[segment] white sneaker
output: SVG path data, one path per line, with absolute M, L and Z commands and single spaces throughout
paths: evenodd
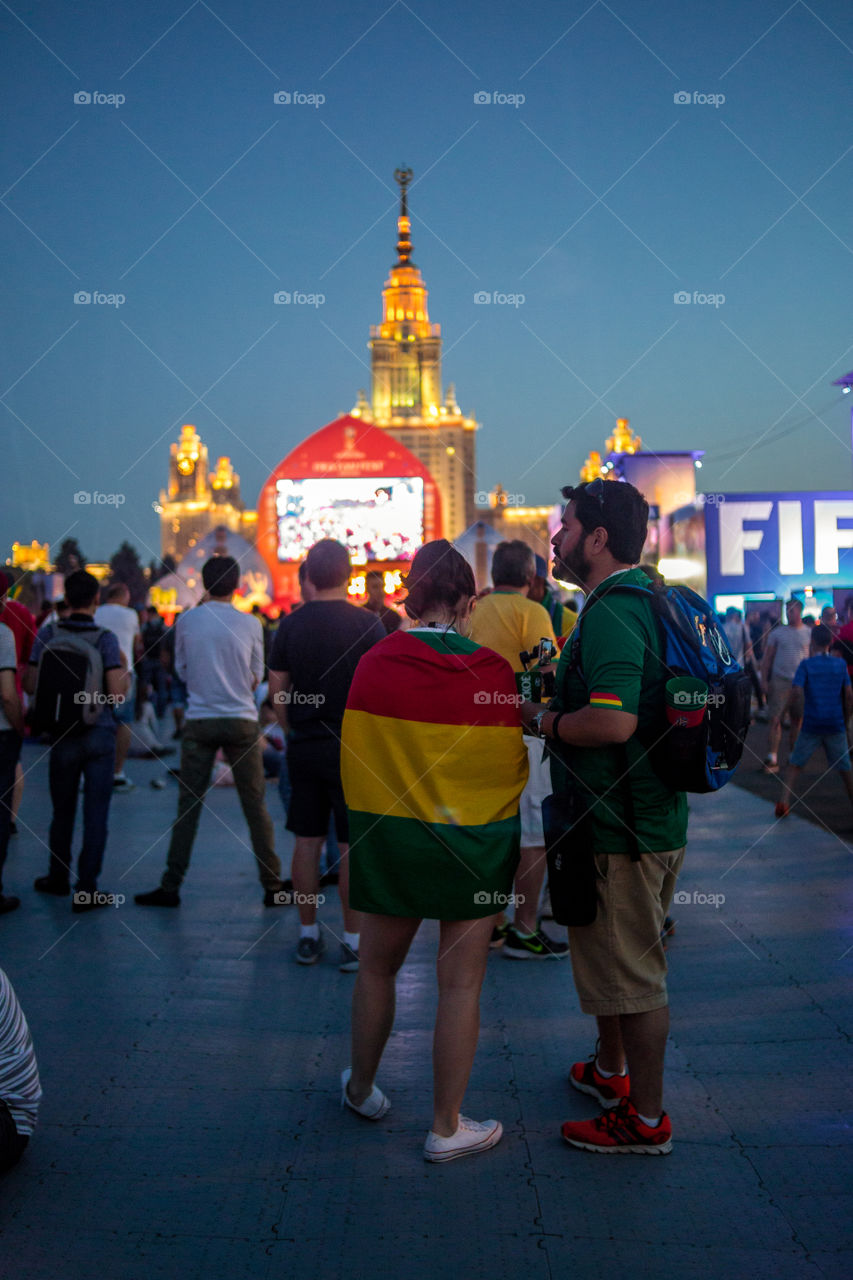
M 443 1137 L 430 1130 L 424 1148 L 424 1159 L 431 1162 L 443 1162 L 490 1149 L 500 1141 L 503 1132 L 501 1122 L 494 1120 L 476 1122 L 460 1114 L 456 1133 L 450 1137 Z
M 380 1120 L 389 1110 L 391 1105 L 389 1100 L 375 1084 L 370 1094 L 361 1104 L 355 1104 L 348 1095 L 347 1088 L 352 1072 L 352 1068 L 346 1068 L 341 1075 L 342 1100 L 341 1105 L 347 1107 L 365 1118 L 372 1120 Z

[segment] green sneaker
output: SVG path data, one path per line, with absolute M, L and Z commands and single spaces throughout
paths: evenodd
M 507 958 L 539 960 L 562 959 L 569 955 L 569 943 L 552 940 L 541 928 L 531 935 L 524 935 L 517 932 L 513 926 L 508 926 L 503 952 Z

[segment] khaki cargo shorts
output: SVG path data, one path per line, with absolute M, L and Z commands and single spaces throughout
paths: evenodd
M 569 928 L 572 969 L 581 1007 L 584 1013 L 600 1016 L 646 1012 L 668 1005 L 666 982 L 667 965 L 660 933 L 675 890 L 685 851 L 684 847 L 673 851 L 643 854 L 636 862 L 627 853 L 596 856 L 598 903 L 597 917 L 592 925 Z

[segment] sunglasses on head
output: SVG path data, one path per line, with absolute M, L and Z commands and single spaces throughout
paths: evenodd
M 601 513 L 604 509 L 604 497 L 607 483 L 600 477 L 596 479 L 578 486 L 567 486 L 562 489 L 562 493 L 567 502 L 581 498 L 588 497 L 597 502 Z

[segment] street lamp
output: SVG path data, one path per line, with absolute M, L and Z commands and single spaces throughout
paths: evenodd
M 834 381 L 832 385 L 842 387 L 842 393 L 846 395 L 850 394 L 853 389 L 853 370 L 851 372 L 839 379 Z M 853 404 L 851 407 L 851 438 L 853 441 Z

